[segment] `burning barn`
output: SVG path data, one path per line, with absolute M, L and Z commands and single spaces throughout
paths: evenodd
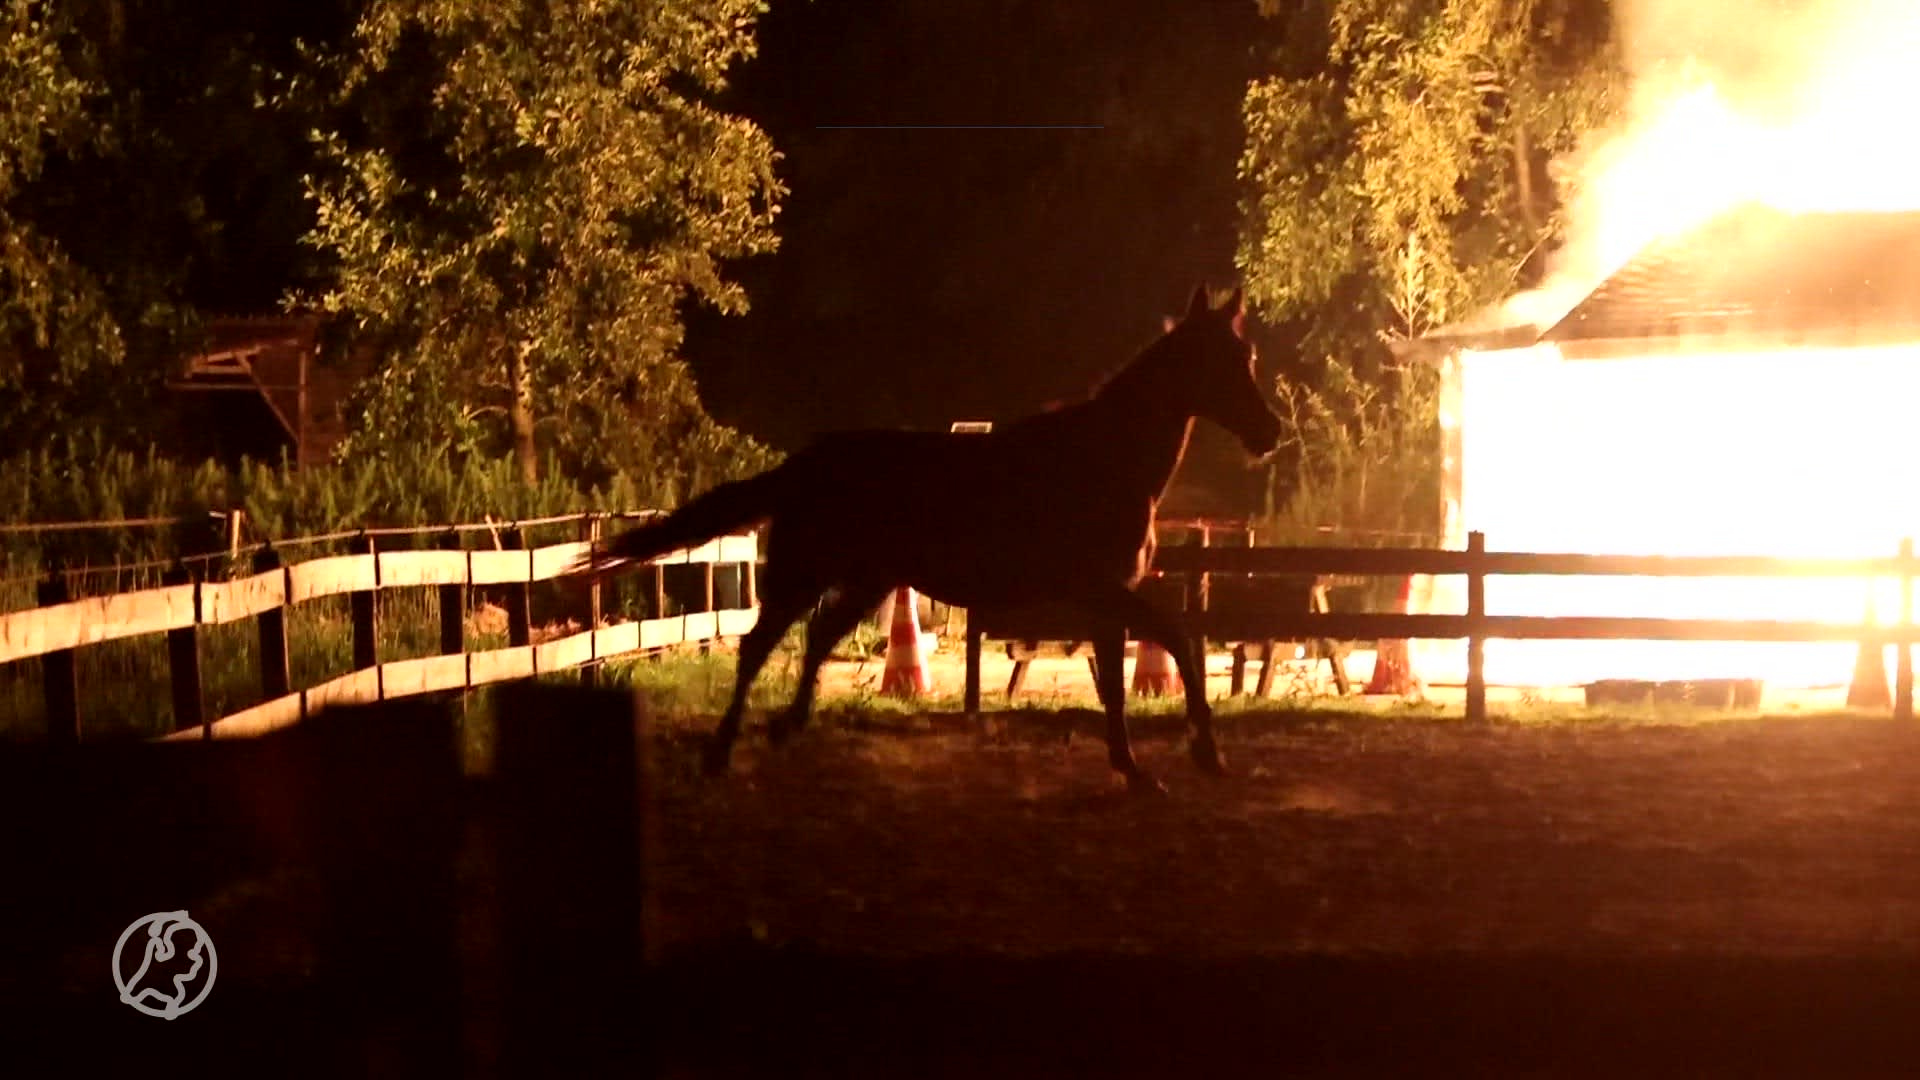
M 1644 248 L 1555 321 L 1494 332 L 1439 335 L 1416 344 L 1442 362 L 1450 547 L 1478 529 L 1496 550 L 1625 554 L 1880 555 L 1920 532 L 1920 506 L 1903 489 L 1908 467 L 1920 453 L 1912 418 L 1920 399 L 1920 212 L 1786 212 L 1749 204 Z M 1797 619 L 1858 622 L 1874 597 L 1861 581 L 1556 578 L 1490 578 L 1487 609 L 1495 613 Z M 1486 651 L 1489 680 L 1512 685 L 1564 685 L 1604 678 L 1763 677 L 1773 686 L 1843 684 L 1854 660 L 1852 646 L 1638 642 L 1492 642 Z M 1433 610 L 1461 610 L 1443 589 Z M 1878 597 L 1882 617 L 1894 610 L 1887 597 Z

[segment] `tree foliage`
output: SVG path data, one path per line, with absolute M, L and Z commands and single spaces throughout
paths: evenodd
M 1251 84 L 1243 108 L 1248 137 L 1242 157 L 1243 225 L 1238 255 L 1252 303 L 1299 342 L 1301 362 L 1279 380 L 1290 423 L 1289 458 L 1270 476 L 1269 516 L 1300 530 L 1329 529 L 1344 540 L 1438 538 L 1440 454 L 1435 372 L 1400 368 L 1385 347 L 1460 320 L 1539 280 L 1563 223 L 1566 192 L 1555 191 L 1556 168 L 1615 108 L 1623 85 L 1606 0 L 1313 0 L 1291 7 L 1263 0 L 1263 11 L 1287 29 L 1271 73 Z
M 332 284 L 317 297 L 327 310 L 344 314 L 384 360 L 360 401 L 363 419 L 344 450 L 353 454 L 513 453 L 528 480 L 549 456 L 569 474 L 596 483 L 622 469 L 667 471 L 685 488 L 764 464 L 765 450 L 709 420 L 677 351 L 683 334 L 678 306 L 689 297 L 734 312 L 745 308 L 744 292 L 722 274 L 723 261 L 773 249 L 779 183 L 771 141 L 752 123 L 714 106 L 730 65 L 753 54 L 757 0 L 678 0 L 637 4 L 598 0 L 371 0 L 360 14 L 348 60 L 335 68 L 342 121 L 319 137 L 325 166 L 311 186 L 317 218 L 309 241 L 336 264 Z
M 1271 316 L 1305 322 L 1310 350 L 1323 356 L 1365 348 L 1373 342 L 1419 336 L 1532 282 L 1561 221 L 1549 167 L 1604 118 L 1617 100 L 1620 82 L 1605 0 L 1323 0 L 1290 10 L 1289 52 L 1279 56 L 1278 72 L 1251 85 L 1243 108 L 1248 137 L 1240 168 L 1245 190 L 1245 222 L 1239 256 L 1253 302 Z
M 56 238 L 40 227 L 24 204 L 26 191 L 44 174 L 50 156 L 78 151 L 93 140 L 87 122 L 89 101 L 99 92 L 68 63 L 60 45 L 66 25 L 53 5 L 37 0 L 6 0 L 6 35 L 0 44 L 0 158 L 0 426 L 13 438 L 30 439 L 42 429 L 35 419 L 58 400 L 79 394 L 86 375 L 118 363 L 125 349 L 97 281 L 71 259 Z
M 192 342 L 199 313 L 254 313 L 269 309 L 312 268 L 297 242 L 309 218 L 300 179 L 311 167 L 305 134 L 313 119 L 290 108 L 265 108 L 264 96 L 295 57 L 295 39 L 338 44 L 341 6 L 331 2 L 286 7 L 229 0 L 0 0 L 8 14 L 7 37 L 0 53 L 0 285 L 0 417 L 18 442 L 31 444 L 81 425 L 128 444 L 171 443 L 178 429 L 164 387 L 171 366 Z

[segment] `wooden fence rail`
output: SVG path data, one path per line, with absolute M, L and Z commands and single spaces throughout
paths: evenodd
M 591 539 L 527 548 L 519 523 L 502 523 L 503 550 L 408 550 L 339 555 L 283 564 L 272 547 L 256 553 L 253 574 L 225 581 L 188 580 L 183 569 L 160 588 L 67 601 L 62 587 L 43 590 L 38 608 L 0 615 L 0 665 L 43 656 L 50 741 L 69 742 L 79 739 L 73 649 L 109 640 L 167 633 L 176 731 L 171 737 L 257 733 L 293 723 L 327 706 L 373 702 L 444 690 L 454 690 L 586 665 L 619 655 L 742 635 L 754 624 L 759 610 L 752 590 L 759 543 L 755 534 L 723 537 L 652 560 L 655 613 L 664 611 L 666 566 L 704 564 L 706 610 L 600 626 L 598 585 L 591 586 L 587 602 L 594 618 L 587 630 L 534 645 L 530 639 L 527 587 L 554 578 L 591 547 Z M 202 716 L 196 628 L 254 618 L 260 627 L 262 685 L 267 701 L 207 724 Z M 354 671 L 315 686 L 294 690 L 288 686 L 286 607 L 343 593 L 353 600 Z M 381 663 L 376 656 L 375 596 L 383 590 L 432 587 L 440 593 L 442 655 Z M 519 586 L 508 592 L 509 647 L 476 652 L 463 649 L 466 592 L 474 586 Z M 744 564 L 743 607 L 715 611 L 712 582 L 714 564 Z M 578 515 L 582 532 L 591 536 L 599 516 Z
M 1452 639 L 1467 642 L 1466 712 L 1473 719 L 1485 717 L 1484 643 L 1488 640 L 1631 640 L 1775 642 L 1852 642 L 1898 646 L 1893 713 L 1902 721 L 1913 718 L 1911 649 L 1920 634 L 1912 619 L 1914 575 L 1920 570 L 1911 539 L 1902 541 L 1896 556 L 1861 558 L 1801 558 L 1754 556 L 1631 556 L 1487 551 L 1484 534 L 1475 532 L 1464 550 L 1399 548 L 1267 547 L 1212 547 L 1203 541 L 1158 547 L 1153 566 L 1155 574 L 1187 577 L 1185 621 L 1192 633 L 1217 640 L 1295 640 Z M 1504 575 L 1878 579 L 1897 579 L 1901 598 L 1897 621 L 1891 625 L 1794 620 L 1494 615 L 1485 610 L 1485 579 Z M 1467 604 L 1464 614 L 1409 614 L 1378 612 L 1315 612 L 1306 605 L 1235 610 L 1209 602 L 1208 578 L 1215 575 L 1320 578 L 1335 576 L 1465 576 Z M 978 708 L 978 628 L 968 630 L 967 709 Z M 1035 638 L 1060 633 L 1058 611 L 1036 617 L 1036 623 L 1056 628 Z M 1021 622 L 1020 617 L 1000 617 L 995 625 Z

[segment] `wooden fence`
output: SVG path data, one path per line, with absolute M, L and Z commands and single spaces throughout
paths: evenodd
M 554 578 L 589 549 L 609 515 L 577 515 L 564 520 L 577 523 L 588 539 L 529 548 L 520 524 L 502 523 L 499 550 L 464 550 L 457 530 L 443 529 L 442 550 L 376 551 L 371 531 L 364 537 L 365 552 L 283 564 L 272 546 L 253 552 L 253 573 L 228 580 L 194 580 L 178 566 L 161 588 L 69 600 L 57 575 L 42 583 L 39 608 L 0 615 L 0 665 L 42 657 L 50 742 L 71 744 L 81 737 L 74 649 L 103 641 L 166 633 L 176 732 L 169 738 L 256 734 L 297 722 L 329 706 L 368 703 L 477 686 L 589 665 L 604 659 L 676 645 L 737 637 L 750 629 L 759 615 L 755 592 L 756 534 L 727 536 L 653 559 L 653 612 L 665 611 L 667 566 L 693 564 L 705 567 L 705 610 L 601 626 L 600 586 L 583 587 L 589 629 L 538 644 L 531 642 L 530 586 Z M 203 715 L 197 628 L 245 619 L 257 622 L 264 702 L 210 722 Z M 350 597 L 353 671 L 315 686 L 291 688 L 285 610 L 293 605 L 343 593 Z M 376 650 L 379 592 L 400 588 L 438 589 L 441 654 L 380 663 Z M 509 647 L 470 653 L 464 646 L 469 589 L 483 586 L 505 587 Z M 713 568 L 721 564 L 743 565 L 742 607 L 716 610 Z
M 1466 711 L 1470 719 L 1485 717 L 1484 643 L 1489 640 L 1633 640 L 1777 642 L 1852 642 L 1898 646 L 1893 708 L 1896 719 L 1911 720 L 1913 713 L 1912 643 L 1920 636 L 1913 622 L 1913 579 L 1919 568 L 1911 539 L 1901 541 L 1897 555 L 1871 558 L 1794 558 L 1759 556 L 1625 556 L 1487 551 L 1484 534 L 1475 532 L 1464 550 L 1405 548 L 1217 547 L 1201 542 L 1159 547 L 1152 570 L 1185 592 L 1185 622 L 1192 632 L 1216 640 L 1243 641 L 1255 636 L 1278 640 L 1452 639 L 1467 643 Z M 1899 610 L 1895 625 L 1790 620 L 1746 620 L 1633 617 L 1492 615 L 1485 610 L 1485 578 L 1506 575 L 1677 577 L 1895 579 L 1899 584 Z M 1314 611 L 1305 603 L 1244 607 L 1213 604 L 1215 577 L 1276 577 L 1312 580 L 1330 577 L 1415 576 L 1465 576 L 1467 610 L 1460 615 Z M 969 623 L 967 709 L 977 709 L 979 697 L 976 669 L 982 631 L 978 620 Z M 1036 618 L 1036 625 L 1060 626 L 1057 616 Z M 1019 618 L 1003 616 L 991 621 L 1003 627 Z M 1028 637 L 1060 636 L 1057 630 Z

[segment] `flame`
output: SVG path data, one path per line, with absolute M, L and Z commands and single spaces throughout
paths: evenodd
M 1503 322 L 1548 326 L 1647 244 L 1682 233 L 1741 203 L 1757 203 L 1788 211 L 1886 211 L 1920 209 L 1920 142 L 1906 137 L 1897 117 L 1901 108 L 1920 97 L 1920 5 L 1904 0 L 1870 0 L 1761 6 L 1737 0 L 1676 5 L 1664 0 L 1644 0 L 1627 8 L 1629 52 L 1635 54 L 1632 91 L 1624 118 L 1559 167 L 1572 181 L 1567 235 L 1544 286 L 1503 304 Z
M 1888 484 L 1912 463 L 1911 408 L 1920 398 L 1920 345 L 1869 348 L 1717 352 L 1569 361 L 1551 345 L 1462 355 L 1458 423 L 1462 432 L 1460 532 L 1480 529 L 1493 550 L 1625 554 L 1887 555 L 1920 530 L 1920 512 Z M 1623 33 L 1635 81 L 1626 120 L 1565 166 L 1578 191 L 1569 204 L 1569 232 L 1546 286 L 1503 304 L 1503 320 L 1546 328 L 1649 243 L 1681 234 L 1740 204 L 1757 203 L 1788 211 L 1886 211 L 1920 209 L 1920 142 L 1905 137 L 1899 111 L 1920 97 L 1920 4 L 1880 0 L 1765 5 L 1627 0 Z M 1797 619 L 1857 624 L 1872 604 L 1883 623 L 1898 611 L 1894 584 L 1828 580 L 1576 579 L 1490 578 L 1486 596 L 1490 613 Z M 1847 644 L 1491 642 L 1486 650 L 1489 680 L 1516 685 L 1565 685 L 1601 678 L 1763 677 L 1773 686 L 1845 684 L 1855 651 Z M 1463 610 L 1458 583 L 1441 579 L 1430 610 Z
M 1462 355 L 1463 504 L 1467 522 L 1496 550 L 1622 554 L 1837 556 L 1891 555 L 1902 537 L 1920 534 L 1920 509 L 1887 486 L 1916 455 L 1907 432 L 1911 403 L 1920 398 L 1920 345 L 1568 361 L 1548 345 Z M 1852 580 L 1496 577 L 1486 583 L 1487 611 L 1498 614 L 1809 620 L 1856 625 L 1872 606 L 1883 623 L 1898 611 L 1894 583 Z M 1511 684 L 1563 685 L 1601 678 L 1765 677 L 1771 685 L 1821 686 L 1845 683 L 1854 651 L 1847 644 L 1491 642 L 1487 649 L 1488 678 Z

